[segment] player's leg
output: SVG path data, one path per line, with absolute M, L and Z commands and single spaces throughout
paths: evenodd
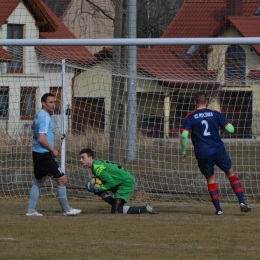
M 58 201 L 62 210 L 62 214 L 65 216 L 72 216 L 77 215 L 81 213 L 81 210 L 79 209 L 75 209 L 69 206 L 66 189 L 67 181 L 67 177 L 64 175 L 57 179 L 55 179 L 57 183 L 57 195 Z M 61 174 L 63 174 L 62 172 Z
M 244 200 L 244 196 L 241 183 L 237 175 L 234 173 L 233 168 L 232 168 L 225 172 L 225 173 L 229 180 L 234 193 L 235 193 L 238 199 L 240 206 L 241 212 L 246 212 L 244 213 L 251 211 L 251 208 L 246 204 Z
M 207 181 L 207 186 L 209 194 L 211 198 L 213 204 L 216 210 L 215 214 L 217 215 L 221 215 L 223 214 L 222 209 L 220 205 L 219 198 L 219 194 L 218 187 L 216 182 L 215 175 L 209 176 L 204 175 Z
M 124 199 L 116 198 L 115 198 L 111 208 L 111 214 L 119 213 L 123 213 L 123 207 L 126 202 Z
M 158 214 L 156 210 L 149 204 L 147 204 L 143 206 L 130 206 L 124 205 L 123 207 L 119 207 L 118 210 L 119 213 L 128 214 L 140 214 L 144 213 L 153 214 Z
M 146 213 L 153 214 L 157 214 L 157 213 L 150 204 L 146 204 L 145 206 L 134 206 L 136 207 L 130 206 L 126 206 L 125 203 L 126 203 L 123 199 L 122 203 L 120 200 L 122 199 L 118 199 L 118 200 L 112 197 L 110 193 L 108 191 L 104 191 L 104 192 L 97 193 L 93 193 L 95 194 L 110 205 L 112 206 L 111 213 L 113 214 L 117 213 L 128 214 L 137 214 Z
M 211 198 L 213 204 L 216 210 L 215 214 L 218 215 L 224 214 L 223 213 L 220 205 L 219 198 L 219 193 L 218 188 L 215 177 L 214 172 L 214 161 L 212 155 L 211 157 L 200 159 L 198 159 L 198 167 L 199 167 L 201 172 L 205 177 L 207 181 L 207 186 L 209 194 Z
M 62 212 L 67 212 L 70 208 L 69 204 L 68 203 L 66 188 L 67 182 L 67 177 L 62 173 L 59 173 L 59 175 L 63 174 L 62 176 L 57 176 L 57 174 L 56 173 L 56 177 L 55 181 L 57 182 L 57 195 L 58 201 L 62 210 Z
M 51 177 L 56 181 L 57 185 L 57 196 L 62 212 L 63 216 L 73 216 L 78 214 L 82 211 L 78 209 L 74 209 L 70 207 L 68 202 L 67 195 L 66 187 L 67 183 L 67 178 L 63 172 L 61 170 L 58 164 L 54 158 L 52 157 L 51 153 L 47 153 L 49 154 L 46 154 L 45 163 L 45 168 L 44 168 L 47 175 Z
M 46 179 L 45 175 L 41 170 L 40 164 L 41 158 L 41 154 L 33 152 L 33 156 L 34 172 L 35 179 L 36 179 L 32 186 L 30 191 L 30 195 L 28 203 L 28 207 L 27 211 L 26 216 L 42 216 L 42 214 L 38 213 L 35 208 L 36 208 L 37 203 L 39 196 L 41 187 L 42 187 Z
M 39 196 L 41 187 L 42 187 L 44 183 L 46 178 L 44 177 L 40 180 L 36 180 L 33 184 L 30 191 L 30 197 L 28 203 L 28 207 L 26 215 L 29 216 L 41 216 L 43 215 L 39 213 L 35 210 Z
M 251 211 L 251 208 L 246 204 L 244 200 L 244 196 L 241 183 L 237 175 L 235 174 L 233 169 L 232 166 L 231 160 L 229 156 L 226 151 L 222 151 L 221 153 L 217 154 L 216 159 L 216 164 L 221 170 L 225 172 L 225 174 L 229 180 L 234 193 L 235 193 L 238 199 L 240 206 L 241 211 L 243 212 L 247 212 Z
M 157 213 L 153 208 L 151 205 L 147 204 L 144 206 L 126 206 L 125 204 L 130 198 L 134 190 L 134 182 L 128 182 L 130 183 L 125 183 L 122 185 L 118 186 L 117 190 L 114 196 L 115 196 L 116 203 L 112 206 L 111 213 L 118 212 L 118 213 L 129 214 L 139 214 L 146 213 L 153 214 L 157 214 Z
M 115 200 L 108 191 L 102 191 L 104 192 L 94 193 L 94 194 L 98 196 L 107 203 L 112 206 L 115 202 Z

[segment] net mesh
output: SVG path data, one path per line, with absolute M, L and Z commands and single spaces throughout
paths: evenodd
M 180 152 L 179 135 L 186 115 L 194 109 L 193 98 L 194 93 L 200 90 L 206 91 L 210 100 L 209 107 L 220 111 L 235 127 L 235 134 L 221 133 L 236 172 L 241 180 L 245 195 L 257 203 L 259 196 L 259 170 L 260 96 L 259 92 L 260 66 L 260 45 L 205 45 L 137 46 L 136 74 L 133 78 L 128 66 L 128 46 L 0 46 L 0 125 L 1 129 L 0 142 L 1 150 L 0 187 L 0 198 L 13 197 L 27 197 L 32 183 L 34 179 L 31 154 L 32 146 L 32 121 L 35 114 L 41 107 L 40 98 L 45 92 L 53 92 L 56 97 L 56 109 L 52 118 L 55 125 L 56 143 L 58 149 L 61 145 L 63 132 L 62 123 L 65 119 L 66 167 L 66 174 L 69 180 L 68 193 L 73 196 L 86 198 L 90 195 L 85 188 L 85 183 L 91 176 L 91 172 L 81 167 L 79 161 L 79 150 L 88 147 L 94 150 L 98 159 L 111 160 L 121 164 L 134 174 L 136 181 L 135 193 L 131 199 L 142 200 L 194 200 L 207 201 L 209 198 L 205 179 L 199 172 L 191 143 L 188 144 L 186 165 L 180 162 Z M 0 16 L 1 29 L 0 34 L 1 39 L 39 39 L 114 38 L 116 25 L 115 14 L 120 11 L 121 19 L 126 11 L 121 5 L 118 12 L 118 1 L 39 1 L 0 1 L 0 9 L 5 11 Z M 153 23 L 157 29 L 152 30 L 164 38 L 207 37 L 251 37 L 259 36 L 259 1 L 188 0 L 177 6 L 178 1 L 172 1 L 171 18 L 159 24 Z M 216 167 L 216 173 L 221 199 L 232 202 L 236 199 L 228 181 L 220 170 Z M 135 87 L 136 120 L 129 121 L 129 107 L 131 103 L 129 81 L 134 79 Z M 42 195 L 54 195 L 55 184 L 49 179 L 41 191 Z M 145 14 L 148 21 L 155 17 L 156 1 L 139 1 L 149 5 L 150 11 Z M 134 158 L 127 158 L 127 148 L 130 142 L 130 147 L 134 146 Z M 63 75 L 66 91 L 66 100 L 62 100 L 62 81 Z M 121 38 L 126 35 L 122 18 L 120 28 Z M 128 131 L 132 124 L 136 125 L 136 136 Z M 62 74 L 62 58 L 66 61 L 65 74 Z M 66 104 L 65 115 L 62 115 L 62 104 Z M 147 37 L 157 36 L 150 33 Z

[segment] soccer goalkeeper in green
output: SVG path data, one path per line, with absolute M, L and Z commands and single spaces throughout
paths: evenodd
M 128 201 L 134 190 L 135 180 L 131 173 L 124 168 L 120 165 L 109 161 L 103 161 L 94 159 L 94 153 L 91 149 L 87 148 L 80 151 L 80 161 L 82 165 L 87 167 L 91 169 L 93 174 L 97 177 L 100 178 L 103 184 L 100 188 L 96 188 L 88 181 L 86 187 L 89 192 L 92 192 L 102 198 L 106 202 L 111 205 L 111 213 L 136 214 L 146 213 L 151 214 L 158 214 L 151 205 L 147 204 L 139 207 L 125 206 Z M 114 197 L 110 195 L 109 190 L 114 194 Z

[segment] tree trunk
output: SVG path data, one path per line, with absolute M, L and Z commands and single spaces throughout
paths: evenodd
M 124 118 L 125 110 L 124 106 L 125 100 L 124 101 L 125 78 L 118 75 L 122 74 L 121 70 L 125 71 L 126 63 L 125 56 L 126 50 L 126 46 L 113 46 L 113 73 L 112 77 L 111 98 L 110 121 L 109 151 L 109 161 L 116 161 L 121 153 L 120 149 L 124 149 Z M 126 20 L 126 13 L 127 9 L 126 0 L 115 0 L 115 13 L 114 34 L 114 38 L 125 38 Z

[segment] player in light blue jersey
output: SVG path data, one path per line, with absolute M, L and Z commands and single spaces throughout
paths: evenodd
M 33 151 L 39 153 L 46 153 L 51 151 L 49 150 L 43 146 L 41 144 L 38 140 L 38 134 L 41 133 L 45 134 L 46 140 L 51 147 L 54 147 L 54 127 L 49 113 L 48 113 L 44 110 L 40 110 L 36 116 L 35 115 L 33 126 Z
M 241 184 L 232 167 L 231 160 L 225 149 L 224 144 L 220 136 L 219 131 L 220 127 L 229 133 L 234 133 L 234 128 L 225 118 L 220 112 L 208 109 L 208 100 L 205 92 L 199 92 L 195 94 L 194 101 L 196 108 L 197 109 L 186 116 L 181 137 L 181 159 L 184 164 L 186 160 L 186 149 L 189 131 L 191 134 L 191 138 L 194 148 L 195 155 L 198 162 L 198 166 L 201 172 L 205 177 L 207 181 L 208 191 L 211 197 L 212 202 L 216 209 L 216 215 L 220 215 L 223 214 L 221 207 L 220 208 L 218 189 L 214 172 L 214 165 L 218 166 L 225 174 L 229 180 L 232 188 L 238 199 L 241 211 L 246 213 L 252 209 L 245 203 Z
M 36 115 L 34 119 L 33 126 L 33 152 L 32 152 L 34 168 L 34 175 L 36 180 L 33 184 L 31 188 L 30 194 L 30 198 L 28 204 L 28 208 L 26 216 L 41 216 L 43 215 L 35 210 L 39 195 L 40 190 L 46 180 L 46 176 L 52 177 L 57 183 L 57 197 L 62 210 L 62 214 L 65 216 L 73 216 L 79 214 L 82 210 L 71 208 L 68 203 L 66 191 L 67 178 L 60 168 L 58 164 L 54 158 L 58 156 L 59 153 L 57 149 L 54 148 L 54 128 L 53 123 L 51 119 L 51 115 L 54 111 L 55 107 L 55 96 L 51 93 L 46 93 L 41 97 L 42 108 Z

